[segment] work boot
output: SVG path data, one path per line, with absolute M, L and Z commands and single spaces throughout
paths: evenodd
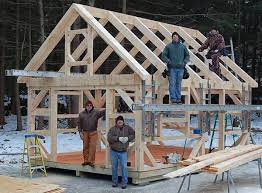
M 121 185 L 123 186 L 120 188 L 125 189 L 127 188 L 127 185 Z
M 116 183 L 112 184 L 112 187 L 118 187 L 118 184 L 114 184 Z
M 90 162 L 86 162 L 86 161 L 82 163 L 82 166 L 85 166 L 90 164 Z
M 180 100 L 175 103 L 179 104 L 182 104 L 182 101 Z
M 90 162 L 89 163 L 88 165 L 92 167 L 94 167 L 94 163 Z

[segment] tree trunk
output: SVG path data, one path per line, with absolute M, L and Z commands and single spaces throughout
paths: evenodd
M 17 19 L 16 24 L 16 69 L 19 69 L 20 65 L 20 55 L 19 46 L 19 42 L 20 26 L 19 27 L 20 13 L 19 0 L 17 0 L 16 21 Z M 21 131 L 22 129 L 22 123 L 21 114 L 20 105 L 19 88 L 19 83 L 18 85 L 16 81 L 14 85 L 15 89 L 15 104 L 16 108 L 17 122 L 17 131 Z
M 6 53 L 5 51 L 5 47 L 6 41 L 5 43 L 6 35 L 6 25 L 4 21 L 3 21 L 1 25 L 2 26 L 1 31 L 0 33 L 2 38 L 0 39 L 1 41 L 0 45 L 1 55 L 0 75 L 0 129 L 2 129 L 5 124 L 4 103 L 5 85 L 5 57 Z M 2 18 L 4 18 L 6 14 L 6 2 L 2 0 L 0 4 L 2 8 Z
M 43 2 L 42 0 L 38 0 L 38 4 L 40 17 L 40 45 L 42 45 L 44 43 L 45 39 L 45 33 L 44 16 L 44 11 Z M 44 118 L 45 117 L 41 116 L 40 115 L 38 124 L 38 128 L 40 131 L 43 127 L 44 129 Z M 46 71 L 46 64 L 44 61 L 40 69 L 42 71 Z M 43 108 L 44 106 L 44 102 L 41 102 L 40 104 L 40 108 Z

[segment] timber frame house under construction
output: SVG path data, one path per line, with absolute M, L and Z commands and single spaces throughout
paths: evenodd
M 171 40 L 171 34 L 176 31 L 182 38 L 190 53 L 190 64 L 186 66 L 190 77 L 182 82 L 182 94 L 185 100 L 185 105 L 195 104 L 202 105 L 226 105 L 226 98 L 230 98 L 231 103 L 237 105 L 246 105 L 250 104 L 251 89 L 258 86 L 254 80 L 228 57 L 221 56 L 220 65 L 222 77 L 217 76 L 214 72 L 210 71 L 208 65 L 211 61 L 205 58 L 206 52 L 194 54 L 206 39 L 202 33 L 196 30 L 105 10 L 78 4 L 73 4 L 68 10 L 25 68 L 28 71 L 38 71 L 43 63 L 59 42 L 64 38 L 65 57 L 64 64 L 59 71 L 64 75 L 56 77 L 18 77 L 18 83 L 26 83 L 28 90 L 28 119 L 30 132 L 51 135 L 51 147 L 50 152 L 45 150 L 47 158 L 47 166 L 74 170 L 78 173 L 82 171 L 105 174 L 111 174 L 110 160 L 108 152 L 109 148 L 106 138 L 107 131 L 114 125 L 116 117 L 121 114 L 124 118 L 136 120 L 134 126 L 136 133 L 135 140 L 129 149 L 129 162 L 128 171 L 133 183 L 139 183 L 159 179 L 162 175 L 174 170 L 177 165 L 169 164 L 162 164 L 163 156 L 169 153 L 182 152 L 182 148 L 165 146 L 163 142 L 167 140 L 184 140 L 189 137 L 197 139 L 193 149 L 187 149 L 187 157 L 205 154 L 205 143 L 207 139 L 203 134 L 208 131 L 209 127 L 206 123 L 207 112 L 197 110 L 181 111 L 183 117 L 165 117 L 162 112 L 144 110 L 135 107 L 152 104 L 163 105 L 163 99 L 168 93 L 168 81 L 161 76 L 166 66 L 159 57 L 165 47 Z M 86 98 L 92 101 L 96 108 L 106 107 L 106 128 L 99 128 L 99 138 L 96 156 L 96 166 L 92 168 L 88 166 L 82 168 L 82 152 L 57 153 L 57 134 L 63 132 L 76 132 L 78 128 L 70 128 L 64 129 L 58 128 L 58 119 L 74 119 L 78 118 L 78 113 L 58 114 L 58 96 L 78 96 L 79 112 L 83 110 Z M 244 129 L 235 131 L 226 131 L 225 126 L 225 111 L 219 111 L 218 115 L 219 151 L 225 148 L 225 136 L 234 132 L 240 136 L 246 135 L 249 130 L 248 117 L 244 116 L 246 120 Z M 118 54 L 119 60 L 110 74 L 98 74 L 97 70 L 101 67 L 112 53 Z M 96 59 L 92 56 L 97 37 L 102 38 L 108 45 Z M 116 102 L 121 97 L 133 112 L 126 113 L 116 113 Z M 49 130 L 36 130 L 36 119 L 40 116 L 48 117 Z M 190 118 L 193 114 L 198 117 L 198 124 L 202 131 L 202 134 L 193 134 L 193 130 L 190 126 Z M 73 24 L 79 16 L 86 22 L 87 27 L 82 29 L 73 29 Z M 164 136 L 161 128 L 170 129 L 176 129 L 182 133 L 178 136 Z M 71 40 L 80 35 L 84 37 L 76 49 L 72 50 Z M 72 69 L 76 66 L 85 66 L 86 71 L 82 73 L 72 73 Z M 49 100 L 48 108 L 39 108 L 41 101 L 48 96 Z M 107 28 L 107 24 L 113 26 L 118 33 L 115 37 Z M 129 51 L 125 47 L 121 41 L 128 41 L 134 46 Z M 127 65 L 133 73 L 125 74 L 121 73 Z M 143 54 L 143 62 L 138 62 L 136 55 Z M 211 95 L 216 95 L 218 100 L 212 102 Z M 153 72 L 147 69 L 153 65 L 156 70 Z M 241 114 L 241 109 L 233 112 Z M 157 141 L 159 145 L 152 144 L 153 141 Z M 102 142 L 106 148 L 101 147 Z M 249 143 L 245 141 L 240 143 Z

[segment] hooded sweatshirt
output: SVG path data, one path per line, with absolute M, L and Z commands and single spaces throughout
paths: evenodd
M 189 53 L 186 47 L 180 42 L 174 42 L 173 40 L 173 42 L 167 45 L 164 50 L 161 57 L 164 62 L 167 63 L 168 68 L 175 68 L 182 69 L 186 66 L 184 65 L 189 62 Z

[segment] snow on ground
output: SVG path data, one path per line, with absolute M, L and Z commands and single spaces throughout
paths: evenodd
M 8 153 L 23 153 L 24 135 L 27 134 L 27 117 L 23 117 L 23 131 L 16 131 L 16 117 L 12 115 L 5 118 L 7 123 L 2 131 L 0 129 L 0 174 L 11 176 L 19 176 L 20 172 L 20 161 L 21 155 L 2 155 Z M 54 170 L 48 171 L 48 178 L 43 177 L 39 177 L 32 179 L 36 182 L 51 183 L 60 185 L 64 188 L 66 188 L 66 193 L 80 193 L 84 192 L 103 193 L 116 193 L 123 191 L 119 188 L 111 188 L 111 183 L 110 176 L 98 176 L 94 174 L 90 174 L 86 177 L 80 178 L 76 177 L 69 172 L 65 172 Z M 256 161 L 252 162 L 237 168 L 232 171 L 232 173 L 239 193 L 262 193 L 260 188 Z M 213 185 L 214 175 L 202 173 L 195 176 L 192 176 L 191 189 L 188 193 L 216 193 L 227 192 L 227 187 L 225 182 L 218 181 L 217 185 Z M 165 180 L 145 186 L 139 186 L 129 185 L 127 190 L 124 192 L 137 193 L 143 192 L 162 193 L 176 192 L 182 179 L 179 178 L 169 180 Z M 58 152 L 82 151 L 82 142 L 80 139 L 78 134 L 70 133 L 66 134 L 58 134 Z M 262 117 L 258 117 L 255 113 L 252 116 L 252 128 L 262 128 Z M 177 130 L 164 129 L 163 134 L 164 136 L 177 135 L 182 135 Z M 180 141 L 168 141 L 164 143 L 167 145 L 176 145 L 183 146 L 186 141 L 182 140 Z M 262 144 L 262 134 L 255 134 L 254 137 L 256 143 Z M 50 149 L 50 138 L 46 137 L 42 142 L 47 149 Z M 197 123 L 196 118 L 193 117 L 191 121 L 191 127 L 197 127 Z M 227 138 L 227 144 L 233 143 L 233 136 Z M 194 140 L 187 140 L 186 146 L 192 146 Z M 129 125 L 134 126 L 134 122 L 131 120 L 125 120 Z M 102 127 L 106 124 L 104 121 L 100 123 Z M 216 139 L 213 145 L 217 144 Z M 210 143 L 206 143 L 207 148 Z M 214 124 L 214 118 L 211 122 Z
M 14 165 L 15 167 L 19 167 L 19 161 L 22 155 L 4 155 L 2 154 L 18 153 L 22 153 L 24 144 L 24 135 L 27 134 L 27 117 L 23 117 L 23 131 L 16 131 L 16 116 L 13 115 L 6 117 L 7 124 L 5 125 L 3 130 L 0 130 L 0 165 Z M 68 133 L 64 134 L 59 134 L 57 139 L 58 143 L 58 152 L 60 153 L 78 151 L 82 151 L 82 141 L 79 137 L 78 133 L 76 134 L 72 133 Z M 258 117 L 257 114 L 252 114 L 252 127 L 262 129 L 262 117 Z M 176 130 L 172 129 L 163 129 L 163 136 L 177 136 L 182 134 Z M 166 145 L 185 146 L 185 140 L 171 140 L 169 141 L 165 141 L 164 144 Z M 46 136 L 42 142 L 48 151 L 50 151 L 50 137 Z M 262 144 L 262 134 L 254 134 L 255 143 Z M 234 141 L 233 136 L 228 136 L 226 141 L 226 145 L 232 145 Z M 186 147 L 192 147 L 194 143 L 195 139 L 188 139 L 186 142 Z M 191 127 L 197 127 L 197 121 L 196 117 L 192 117 L 191 122 Z M 212 147 L 216 146 L 218 142 L 217 135 L 215 132 L 214 142 Z M 130 120 L 126 120 L 126 123 L 133 127 L 134 127 L 134 121 Z M 104 127 L 105 125 L 105 121 L 101 121 L 99 126 Z M 207 149 L 210 144 L 210 140 L 206 144 Z M 214 119 L 211 119 L 212 126 L 215 121 Z M 60 124 L 65 124 L 63 127 L 67 126 L 64 122 Z M 235 141 L 238 137 L 237 135 Z

